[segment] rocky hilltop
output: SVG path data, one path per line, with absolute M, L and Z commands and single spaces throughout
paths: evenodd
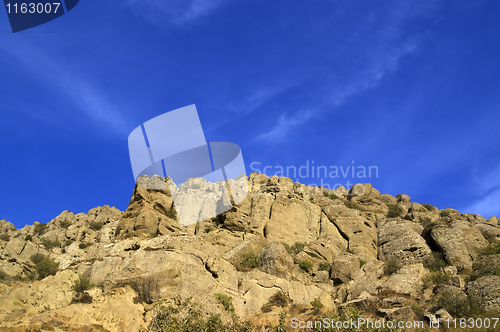
M 167 316 L 164 308 L 178 308 L 172 313 L 182 313 L 186 307 L 196 307 L 202 317 L 215 317 L 225 324 L 246 321 L 263 328 L 281 323 L 281 331 L 290 326 L 290 317 L 344 316 L 356 311 L 365 317 L 390 320 L 403 319 L 431 320 L 464 315 L 488 315 L 500 309 L 500 223 L 496 216 L 487 220 L 480 215 L 462 214 L 451 208 L 439 209 L 431 205 L 412 202 L 408 195 L 383 195 L 369 184 L 357 184 L 348 190 L 342 187 L 335 190 L 306 186 L 287 178 L 253 173 L 248 179 L 248 195 L 239 205 L 216 217 L 188 226 L 180 226 L 177 213 L 196 214 L 204 198 L 194 195 L 177 212 L 173 203 L 176 195 L 168 178 L 140 178 L 143 182 L 154 181 L 155 187 L 136 186 L 126 212 L 107 206 L 91 209 L 87 214 L 65 211 L 47 224 L 37 223 L 18 229 L 4 219 L 0 223 L 0 331 L 161 331 L 162 320 Z M 197 188 L 214 185 L 199 179 Z

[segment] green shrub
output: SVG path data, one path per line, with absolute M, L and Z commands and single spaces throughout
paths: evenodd
M 408 215 L 405 215 L 403 219 L 411 221 L 413 221 L 413 217 L 411 215 L 407 214 Z
M 483 249 L 481 253 L 484 255 L 493 255 L 500 254 L 500 244 L 496 243 L 492 243 L 487 246 L 487 247 Z
M 355 251 L 351 249 L 347 249 L 346 251 L 351 254 L 356 255 Z
M 425 226 L 429 225 L 432 221 L 433 220 L 429 217 L 419 217 L 419 222 L 424 226 Z
M 401 263 L 396 259 L 392 258 L 394 259 L 390 259 L 384 262 L 384 273 L 389 276 L 391 275 L 397 271 L 402 267 Z
M 90 282 L 90 277 L 84 275 L 75 280 L 71 288 L 76 293 L 78 294 L 83 292 L 96 286 L 94 284 Z
M 319 264 L 318 271 L 329 271 L 330 269 L 330 264 L 329 264 L 325 262 L 322 262 Z
M 268 312 L 272 311 L 272 306 L 284 308 L 288 306 L 292 301 L 286 294 L 281 291 L 277 291 L 274 295 L 270 297 L 268 302 L 262 306 L 261 311 L 264 312 Z
M 291 250 L 291 254 L 294 255 L 298 254 L 300 252 L 304 249 L 306 244 L 301 242 L 296 242 L 292 245 Z
M 103 222 L 91 222 L 89 226 L 89 228 L 95 231 L 99 231 L 104 225 Z
M 357 203 L 350 200 L 344 199 L 346 200 L 343 200 L 345 206 L 351 209 L 355 209 L 360 211 L 364 211 L 364 209 Z
M 167 214 L 167 218 L 168 217 L 174 220 L 177 220 L 177 215 L 176 211 L 174 207 L 173 206 Z
M 473 281 L 487 275 L 500 275 L 500 266 L 496 265 L 494 265 L 490 262 L 482 260 L 479 261 L 474 263 L 472 272 L 470 274 L 466 279 L 466 283 L 467 282 Z
M 449 217 L 451 214 L 452 213 L 448 210 L 443 210 L 440 212 L 440 216 L 443 217 Z
M 426 203 L 421 205 L 429 211 L 433 211 L 435 209 L 434 206 L 433 206 L 430 204 Z
M 336 199 L 340 199 L 340 197 L 333 193 L 330 193 L 324 192 L 324 196 L 329 198 L 333 200 Z
M 457 318 L 470 317 L 477 317 L 485 313 L 485 310 L 482 308 L 478 299 L 470 294 L 466 298 L 458 299 L 454 296 L 448 292 L 443 292 L 436 303 L 447 311 L 453 316 Z
M 47 232 L 47 224 L 45 223 L 39 223 L 35 226 L 34 231 L 34 233 L 39 235 L 43 235 L 44 234 Z
M 153 317 L 148 327 L 147 331 L 154 332 L 197 332 L 201 331 L 208 332 L 246 332 L 255 331 L 249 322 L 242 322 L 233 315 L 228 322 L 222 322 L 220 314 L 207 316 L 193 305 L 182 304 L 180 307 L 165 306 L 163 305 L 155 308 Z M 286 324 L 285 318 L 280 318 L 279 324 Z M 273 327 L 272 331 L 285 331 L 284 329 L 278 330 Z
M 426 261 L 423 265 L 428 269 L 432 271 L 437 271 L 449 265 L 446 262 L 443 258 L 443 254 L 440 252 L 433 252 L 431 258 Z
M 10 237 L 7 233 L 4 233 L 0 234 L 0 239 L 4 241 L 8 242 L 10 241 Z
M 314 308 L 318 310 L 321 310 L 324 306 L 319 299 L 320 298 L 315 298 L 314 300 L 309 303 L 312 305 L 313 309 Z
M 450 275 L 442 271 L 435 271 L 425 277 L 423 281 L 426 286 L 441 284 L 446 283 L 450 281 L 451 277 Z
M 27 241 L 32 241 L 32 236 L 31 235 L 27 235 L 24 240 Z
M 306 260 L 303 261 L 299 263 L 299 267 L 304 271 L 308 273 L 308 272 L 312 270 L 313 266 L 314 265 L 310 262 Z
M 38 253 L 30 256 L 30 260 L 35 264 L 36 264 L 42 261 L 46 256 L 40 253 Z
M 214 296 L 223 306 L 226 311 L 234 315 L 235 309 L 232 302 L 232 297 L 219 293 L 215 293 Z
M 360 264 L 360 268 L 364 266 L 366 263 L 367 262 L 361 259 L 359 259 Z
M 3 270 L 0 270 L 0 280 L 3 280 L 1 281 L 5 280 L 5 279 L 7 275 Z
M 69 221 L 65 220 L 64 220 L 60 222 L 59 226 L 63 228 L 67 228 L 71 226 L 72 225 Z
M 292 255 L 292 250 L 290 246 L 291 245 L 286 244 L 288 243 L 282 242 L 281 242 L 282 244 L 285 248 L 287 252 L 291 255 Z
M 397 208 L 396 205 L 390 204 L 392 205 L 388 205 L 389 209 L 389 210 L 386 216 L 388 217 L 386 218 L 396 218 L 401 216 L 402 212 L 402 211 Z
M 41 238 L 41 243 L 44 245 L 47 250 L 50 250 L 54 248 L 55 247 L 60 247 L 60 242 L 56 240 L 54 241 L 48 240 L 50 239 L 43 238 L 42 240 Z
M 57 272 L 59 267 L 59 263 L 56 263 L 53 259 L 46 257 L 41 261 L 34 265 L 34 269 L 38 272 L 38 279 L 42 279 L 50 275 L 55 275 Z
M 243 269 L 250 270 L 255 268 L 259 266 L 260 264 L 260 260 L 259 256 L 253 253 L 246 253 L 242 255 L 241 254 L 241 259 L 239 264 Z
M 64 242 L 63 247 L 66 247 L 72 244 L 74 241 L 70 239 L 68 239 Z
M 80 249 L 84 249 L 92 245 L 92 243 L 80 243 L 79 246 Z

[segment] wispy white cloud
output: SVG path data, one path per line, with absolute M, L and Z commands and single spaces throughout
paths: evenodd
M 472 203 L 459 209 L 462 213 L 471 213 L 480 214 L 487 218 L 494 216 L 500 217 L 500 187 L 490 192 L 483 197 L 476 200 Z
M 478 167 L 475 167 L 472 172 L 472 180 L 474 185 L 472 189 L 477 198 L 471 203 L 461 207 L 460 211 L 464 213 L 472 213 L 481 214 L 487 218 L 491 216 L 500 216 L 500 165 L 487 171 L 479 171 Z
M 269 131 L 261 134 L 256 137 L 255 140 L 264 140 L 267 142 L 283 142 L 293 129 L 301 125 L 306 122 L 318 112 L 311 110 L 307 111 L 291 117 L 285 114 L 281 114 L 278 120 L 276 125 Z
M 172 23 L 179 25 L 185 25 L 210 14 L 228 0 L 172 0 L 168 1 L 156 0 L 128 0 L 126 3 L 135 13 L 152 22 L 155 24 Z
M 0 49 L 4 52 L 10 54 L 23 64 L 23 68 L 35 79 L 40 81 L 43 85 L 50 84 L 70 100 L 91 120 L 98 126 L 104 126 L 109 131 L 122 134 L 126 127 L 122 114 L 117 105 L 112 104 L 107 98 L 104 93 L 100 91 L 89 81 L 82 75 L 76 72 L 68 70 L 69 66 L 65 66 L 57 57 L 51 57 L 46 53 L 28 46 L 19 42 L 12 43 L 6 43 L 0 46 Z M 32 112 L 36 115 L 38 110 L 34 109 Z

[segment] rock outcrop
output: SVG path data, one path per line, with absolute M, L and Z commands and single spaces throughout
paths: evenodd
M 0 331 L 38 329 L 44 326 L 79 330 L 137 331 L 148 326 L 155 316 L 160 302 L 175 305 L 189 301 L 196 303 L 208 314 L 221 314 L 221 320 L 231 320 L 231 315 L 217 298 L 225 295 L 231 300 L 235 315 L 241 319 L 270 320 L 282 309 L 270 302 L 278 294 L 300 312 L 342 313 L 351 307 L 361 310 L 375 319 L 423 319 L 424 311 L 428 318 L 448 317 L 454 308 L 435 307 L 441 294 L 455 294 L 458 305 L 472 297 L 486 310 L 500 310 L 500 262 L 497 242 L 500 236 L 498 218 L 485 219 L 481 216 L 461 213 L 452 209 L 440 210 L 429 205 L 412 202 L 409 196 L 382 194 L 369 184 L 357 184 L 348 190 L 342 187 L 332 190 L 307 186 L 282 177 L 253 174 L 248 178 L 248 194 L 239 204 L 214 217 L 218 207 L 212 202 L 225 205 L 235 203 L 215 196 L 205 201 L 200 189 L 223 193 L 228 188 L 191 178 L 190 185 L 177 187 L 169 178 L 141 177 L 138 181 L 127 209 L 123 212 L 108 206 L 97 207 L 83 214 L 65 211 L 46 224 L 36 222 L 19 230 L 5 220 L 0 221 L 0 308 Z M 73 282 L 88 278 L 87 290 L 77 294 Z M 179 221 L 179 215 L 199 222 L 184 227 Z M 422 310 L 416 310 L 410 303 L 418 303 Z

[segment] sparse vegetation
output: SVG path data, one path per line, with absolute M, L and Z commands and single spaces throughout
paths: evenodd
M 246 253 L 242 255 L 241 254 L 241 259 L 239 265 L 245 270 L 250 270 L 255 268 L 259 266 L 260 264 L 260 260 L 259 256 L 253 253 Z
M 329 271 L 330 269 L 330 264 L 329 264 L 326 262 L 322 262 L 319 264 L 318 271 Z
M 96 286 L 94 284 L 90 282 L 90 277 L 84 275 L 75 280 L 71 288 L 74 292 L 78 294 L 82 293 L 87 290 L 92 288 Z
M 434 206 L 430 205 L 432 204 L 425 203 L 421 205 L 429 211 L 431 211 L 435 210 Z
M 34 268 L 36 271 L 38 275 L 38 279 L 40 280 L 50 275 L 55 275 L 57 272 L 59 267 L 59 263 L 57 263 L 52 259 L 48 257 L 44 257 L 42 260 L 35 264 Z
M 283 245 L 289 254 L 293 256 L 297 254 L 302 251 L 305 247 L 306 244 L 301 242 L 296 242 L 291 246 L 290 246 L 284 242 L 282 242 Z
M 208 233 L 214 230 L 216 228 L 212 225 L 207 225 L 205 228 L 205 233 Z
M 485 313 L 485 310 L 481 307 L 479 302 L 477 298 L 469 294 L 465 299 L 459 299 L 448 292 L 443 292 L 440 296 L 437 302 L 438 305 L 444 308 L 453 316 L 458 318 L 467 317 L 476 317 Z
M 32 241 L 32 236 L 31 235 L 27 235 L 24 240 L 27 241 Z
M 483 249 L 481 253 L 484 255 L 493 255 L 500 254 L 500 243 L 499 243 L 495 241 L 495 242 L 490 243 L 487 247 Z
M 7 275 L 3 270 L 0 270 L 0 280 L 3 280 L 1 281 L 5 280 L 5 279 Z
M 42 261 L 45 257 L 46 256 L 40 253 L 38 253 L 30 256 L 30 260 L 35 264 L 36 264 Z
M 80 249 L 84 249 L 92 245 L 92 243 L 80 243 L 79 246 Z
M 235 309 L 232 302 L 232 297 L 219 293 L 215 293 L 214 296 L 223 306 L 225 310 L 229 313 L 234 314 L 235 310 Z
M 89 226 L 89 228 L 95 231 L 99 231 L 104 226 L 103 222 L 91 222 Z
M 268 312 L 272 311 L 272 307 L 277 307 L 286 308 L 292 301 L 286 294 L 281 291 L 277 291 L 273 296 L 271 296 L 268 302 L 262 306 L 261 311 L 264 312 Z
M 333 200 L 336 199 L 340 199 L 340 197 L 333 193 L 324 192 L 324 196 L 329 198 Z
M 355 209 L 357 210 L 364 211 L 363 207 L 359 204 L 353 201 L 345 199 L 346 200 L 343 200 L 345 206 L 351 209 Z
M 47 250 L 50 250 L 56 247 L 60 247 L 60 242 L 56 240 L 52 241 L 46 238 L 42 238 L 44 239 L 41 239 L 41 243 L 44 245 Z
M 304 272 L 309 273 L 313 268 L 313 264 L 310 262 L 306 260 L 299 262 L 299 266 Z
M 451 277 L 450 275 L 441 270 L 436 271 L 432 272 L 423 279 L 424 285 L 427 287 L 434 285 L 446 283 L 450 281 Z
M 424 267 L 425 267 L 431 271 L 437 271 L 449 265 L 446 262 L 443 258 L 443 254 L 440 252 L 432 252 L 432 257 L 425 262 L 423 263 Z
M 167 218 L 168 217 L 174 220 L 177 220 L 177 214 L 175 208 L 172 207 L 167 214 Z
M 47 231 L 47 224 L 45 223 L 39 223 L 35 226 L 34 231 L 34 233 L 40 235 L 40 236 L 46 233 Z
M 72 244 L 74 241 L 70 239 L 68 239 L 64 242 L 63 247 L 66 247 Z
M 386 218 L 396 218 L 401 216 L 402 212 L 401 210 L 396 207 L 396 205 L 388 205 L 389 209 L 389 210 L 386 216 L 388 217 Z
M 384 273 L 389 276 L 398 271 L 402 266 L 398 259 L 392 258 L 394 259 L 390 259 L 384 262 Z
M 360 268 L 364 266 L 366 263 L 366 261 L 365 261 L 360 258 L 359 260 L 360 264 Z
M 7 233 L 4 233 L 0 234 L 0 239 L 4 241 L 8 242 L 10 241 L 10 237 Z
M 451 214 L 452 213 L 448 210 L 443 210 L 440 212 L 440 216 L 443 217 L 449 217 Z
M 310 303 L 317 313 L 318 312 L 324 307 L 324 306 L 319 299 L 320 298 L 316 298 Z
M 200 331 L 213 332 L 249 332 L 253 330 L 252 325 L 248 322 L 242 322 L 233 315 L 229 322 L 223 323 L 221 319 L 220 314 L 205 316 L 203 312 L 199 310 L 195 304 L 185 303 L 178 307 L 168 306 L 163 305 L 155 308 L 154 315 L 148 327 L 147 331 L 156 332 L 196 332 Z M 286 324 L 285 318 L 283 318 L 284 324 Z M 279 331 L 273 328 L 272 331 Z
M 432 222 L 432 219 L 429 217 L 419 217 L 419 221 L 424 227 L 428 225 Z
M 407 214 L 402 218 L 406 220 L 413 221 L 414 220 L 412 216 L 408 214 Z
M 63 228 L 67 228 L 71 226 L 72 224 L 68 221 L 66 219 L 62 221 L 61 221 L 59 225 L 59 226 Z
M 490 262 L 484 260 L 480 260 L 476 262 L 475 261 L 473 268 L 473 269 L 470 273 L 470 275 L 465 278 L 465 281 L 468 282 L 476 280 L 484 276 L 489 275 L 496 275 L 500 276 L 500 266 L 493 264 Z

